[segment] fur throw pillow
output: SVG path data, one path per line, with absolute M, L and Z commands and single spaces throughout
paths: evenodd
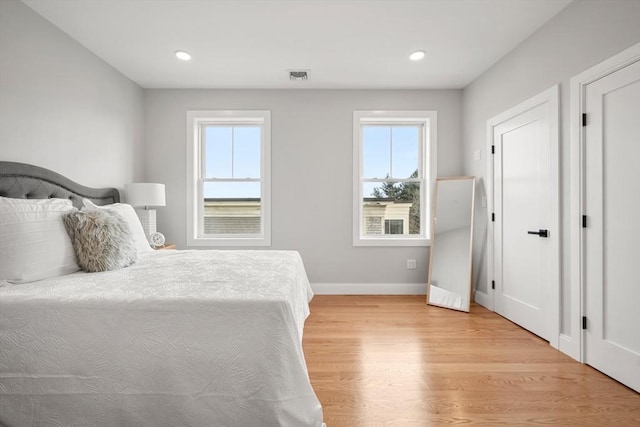
M 137 261 L 138 256 L 134 239 L 124 218 L 116 212 L 101 210 L 86 212 L 74 210 L 63 217 L 65 227 L 71 239 L 80 267 L 87 272 L 95 272 L 120 269 L 131 265 Z

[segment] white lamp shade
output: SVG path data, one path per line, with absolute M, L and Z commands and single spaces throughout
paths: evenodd
M 157 183 L 132 183 L 125 185 L 126 201 L 131 205 L 135 207 L 160 206 L 166 206 L 165 191 L 165 185 Z

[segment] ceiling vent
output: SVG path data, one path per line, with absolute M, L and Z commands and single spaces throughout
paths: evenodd
M 308 74 L 309 70 L 289 70 L 289 76 L 290 80 L 308 80 Z

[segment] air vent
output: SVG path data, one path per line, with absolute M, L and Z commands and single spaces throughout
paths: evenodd
M 290 80 L 308 80 L 309 74 L 309 70 L 289 70 L 289 76 Z

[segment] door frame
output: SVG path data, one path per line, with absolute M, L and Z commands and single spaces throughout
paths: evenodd
M 498 125 L 535 107 L 548 103 L 549 111 L 550 144 L 551 222 L 547 227 L 558 237 L 551 246 L 551 269 L 549 277 L 549 293 L 551 297 L 549 303 L 549 342 L 552 347 L 557 348 L 560 334 L 560 292 L 560 250 L 562 235 L 562 231 L 560 227 L 559 200 L 559 85 L 555 85 L 550 88 L 536 95 L 498 115 L 491 118 L 487 121 L 487 179 L 488 184 L 486 189 L 488 204 L 487 214 L 488 218 L 487 261 L 487 290 L 486 294 L 476 289 L 476 301 L 494 312 L 494 291 L 490 286 L 495 276 L 494 271 L 494 223 L 489 215 L 495 210 L 494 189 L 494 170 L 495 164 L 492 150 L 494 130 Z
M 582 116 L 585 111 L 585 96 L 586 86 L 635 62 L 640 60 L 640 42 L 571 78 L 570 83 L 570 209 L 569 225 L 570 229 L 570 240 L 569 244 L 570 256 L 570 320 L 569 335 L 564 334 L 560 336 L 560 350 L 580 362 L 584 362 L 584 339 L 581 320 L 585 311 L 584 272 L 584 238 L 582 224 L 582 215 L 586 214 L 584 210 L 585 192 L 585 176 L 584 163 L 585 159 L 584 142 L 585 135 L 582 123 Z

